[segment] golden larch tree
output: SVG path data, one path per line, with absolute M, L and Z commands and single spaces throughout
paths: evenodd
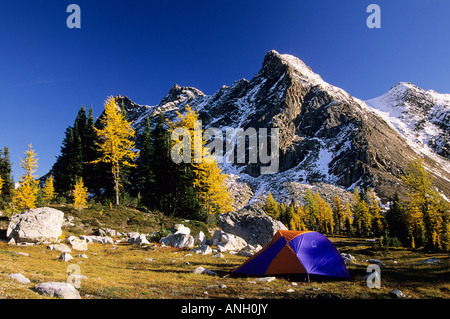
M 35 152 L 32 147 L 32 144 L 29 144 L 29 149 L 24 152 L 25 158 L 21 160 L 20 165 L 26 172 L 20 177 L 19 182 L 19 187 L 14 191 L 13 200 L 13 206 L 14 210 L 26 210 L 36 208 L 36 204 L 37 196 L 39 189 L 38 182 L 35 178 L 38 176 L 33 174 L 37 171 L 38 163 L 38 159 Z
M 100 120 L 101 129 L 95 128 L 99 142 L 97 143 L 101 156 L 98 160 L 91 162 L 94 163 L 103 162 L 111 164 L 111 171 L 113 175 L 115 195 L 115 203 L 119 206 L 119 190 L 122 166 L 135 167 L 134 161 L 137 157 L 139 153 L 135 151 L 135 144 L 133 140 L 135 136 L 135 132 L 130 123 L 126 119 L 124 114 L 116 103 L 115 98 L 111 96 L 105 102 L 105 108 L 104 113 Z
M 203 132 L 199 124 L 197 113 L 187 105 L 185 114 L 178 113 L 177 121 L 173 123 L 169 121 L 169 132 L 173 132 L 177 128 L 185 129 L 185 132 L 189 132 L 190 138 L 190 152 L 189 157 L 194 177 L 193 180 L 194 189 L 201 204 L 205 210 L 209 219 L 209 214 L 218 213 L 224 213 L 232 210 L 231 202 L 232 200 L 225 183 L 226 176 L 218 165 L 213 156 L 209 156 L 208 150 L 205 146 L 207 141 L 203 140 Z M 181 154 L 182 150 L 176 149 L 181 158 L 188 154 Z M 178 142 L 174 140 L 174 145 Z
M 87 202 L 88 192 L 87 187 L 84 186 L 83 179 L 80 177 L 76 179 L 76 183 L 74 187 L 73 193 L 74 201 L 74 209 L 80 211 L 84 208 L 86 207 Z
M 46 179 L 45 184 L 45 185 L 42 191 L 43 193 L 43 199 L 46 204 L 51 203 L 55 197 L 54 180 L 53 176 L 51 175 Z

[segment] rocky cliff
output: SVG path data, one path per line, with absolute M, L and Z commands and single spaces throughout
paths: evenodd
M 313 184 L 317 187 L 334 193 L 339 190 L 344 195 L 355 186 L 374 187 L 378 195 L 386 202 L 396 191 L 406 194 L 400 178 L 405 172 L 407 162 L 418 156 L 423 157 L 429 171 L 434 175 L 436 183 L 441 193 L 450 199 L 449 124 L 450 95 L 444 95 L 431 91 L 425 91 L 411 84 L 400 83 L 382 97 L 365 102 L 353 97 L 343 90 L 325 82 L 298 58 L 270 50 L 265 56 L 261 70 L 249 81 L 244 79 L 238 80 L 230 86 L 224 86 L 212 95 L 206 95 L 197 89 L 175 85 L 157 106 L 139 106 L 125 97 L 118 96 L 119 103 L 126 104 L 127 114 L 137 130 L 142 130 L 146 117 L 153 117 L 163 111 L 168 118 L 174 119 L 177 110 L 183 112 L 187 104 L 198 110 L 204 128 L 215 127 L 224 131 L 228 128 L 279 128 L 279 169 L 276 174 L 260 175 L 260 164 L 223 165 L 223 171 L 235 174 L 233 179 L 242 190 L 242 183 L 246 184 L 246 195 L 254 200 L 271 191 L 278 197 L 286 200 L 290 196 L 298 196 Z

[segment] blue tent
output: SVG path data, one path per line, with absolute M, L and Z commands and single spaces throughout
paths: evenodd
M 318 232 L 310 231 L 293 231 L 281 230 L 276 233 L 271 241 L 259 252 L 244 263 L 232 273 L 237 274 L 260 275 L 302 275 L 310 280 L 310 278 L 347 279 L 351 278 L 340 254 L 334 245 L 324 236 Z

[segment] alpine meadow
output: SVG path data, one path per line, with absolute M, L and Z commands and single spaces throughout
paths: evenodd
M 439 73 L 449 67 L 445 45 L 436 48 L 430 39 L 430 50 L 409 50 L 417 35 L 433 37 L 403 17 L 404 28 L 393 24 L 391 17 L 418 9 L 416 4 L 402 6 L 388 1 L 365 5 L 287 1 L 284 5 L 270 1 L 221 4 L 131 2 L 119 1 L 104 7 L 81 0 L 76 4 L 32 4 L 25 11 L 10 3 L 0 5 L 0 11 L 11 13 L 7 19 L 17 30 L 15 41 L 1 28 L 0 35 L 16 54 L 0 53 L 17 68 L 5 65 L 7 79 L 0 125 L 0 299 L 177 299 L 177 303 L 162 303 L 171 318 L 191 314 L 223 315 L 254 314 L 262 317 L 299 306 L 294 299 L 366 299 L 450 299 L 450 94 L 436 92 L 449 89 L 447 75 Z M 426 27 L 443 31 L 446 3 L 420 9 L 435 17 Z M 24 29 L 10 19 L 24 15 L 31 19 L 33 9 L 46 19 Z M 24 43 L 21 51 L 14 41 Z

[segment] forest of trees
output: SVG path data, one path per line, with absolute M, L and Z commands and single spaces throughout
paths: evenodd
M 313 230 L 327 234 L 352 235 L 360 237 L 373 237 L 382 238 L 382 242 L 386 245 L 401 245 L 414 248 L 423 247 L 427 249 L 450 251 L 450 205 L 436 190 L 432 182 L 432 177 L 424 168 L 424 163 L 420 158 L 408 164 L 408 169 L 403 181 L 409 190 L 408 198 L 401 200 L 396 192 L 390 201 L 387 210 L 383 208 L 373 189 L 361 190 L 355 186 L 352 201 L 343 203 L 337 194 L 330 203 L 323 199 L 318 192 L 314 193 L 308 189 L 304 197 L 297 199 L 291 199 L 290 203 L 278 203 L 270 192 L 264 202 L 263 209 L 267 214 L 282 222 L 291 230 Z
M 157 210 L 169 215 L 205 221 L 214 214 L 231 211 L 231 198 L 225 184 L 225 177 L 215 160 L 175 164 L 171 156 L 174 151 L 183 152 L 173 147 L 177 141 L 172 139 L 171 133 L 178 128 L 185 128 L 194 146 L 194 127 L 198 114 L 187 106 L 185 114 L 178 113 L 177 119 L 173 122 L 168 121 L 162 113 L 158 114 L 153 130 L 149 117 L 142 133 L 138 137 L 126 117 L 124 107 L 116 104 L 115 98 L 110 97 L 105 103 L 105 109 L 98 120 L 94 120 L 92 108 L 87 113 L 84 106 L 79 110 L 73 125 L 66 129 L 61 151 L 49 173 L 39 179 L 35 174 L 38 164 L 37 155 L 31 143 L 20 164 L 23 171 L 19 179 L 19 184 L 15 187 L 12 176 L 9 150 L 6 146 L 0 152 L 0 208 L 9 214 L 53 203 L 72 203 L 75 210 L 82 210 L 91 202 L 139 207 L 149 210 Z M 364 190 L 354 187 L 352 200 L 344 203 L 338 195 L 328 202 L 317 193 L 308 190 L 303 198 L 292 198 L 288 203 L 278 203 L 269 192 L 262 208 L 267 214 L 282 222 L 291 230 L 312 230 L 328 234 L 383 238 L 383 242 L 389 245 L 401 245 L 418 248 L 450 250 L 450 205 L 437 191 L 433 184 L 431 175 L 425 170 L 423 161 L 418 159 L 408 164 L 408 169 L 403 181 L 409 190 L 408 197 L 402 200 L 396 193 L 392 198 L 387 209 L 383 208 L 373 189 Z M 201 153 L 205 154 L 206 141 L 202 141 Z
M 159 114 L 156 127 L 152 130 L 148 118 L 143 135 L 135 137 L 135 132 L 127 120 L 124 108 L 117 105 L 114 98 L 110 97 L 105 103 L 105 110 L 96 122 L 91 108 L 87 116 L 84 105 L 79 111 L 73 125 L 67 128 L 59 156 L 48 174 L 38 180 L 35 174 L 38 165 L 36 152 L 30 144 L 21 161 L 21 166 L 24 171 L 20 178 L 18 188 L 14 187 L 8 148 L 4 148 L 0 155 L 0 208 L 12 213 L 55 202 L 63 203 L 71 202 L 77 210 L 83 209 L 89 201 L 140 206 L 150 210 L 156 210 L 175 216 L 204 220 L 210 215 L 231 210 L 231 200 L 224 182 L 225 176 L 215 161 L 175 164 L 171 157 L 172 144 L 171 131 L 178 127 L 183 127 L 193 134 L 194 130 L 193 124 L 197 119 L 197 113 L 189 108 L 184 115 L 178 113 L 177 121 L 171 122 L 165 119 L 163 114 Z

